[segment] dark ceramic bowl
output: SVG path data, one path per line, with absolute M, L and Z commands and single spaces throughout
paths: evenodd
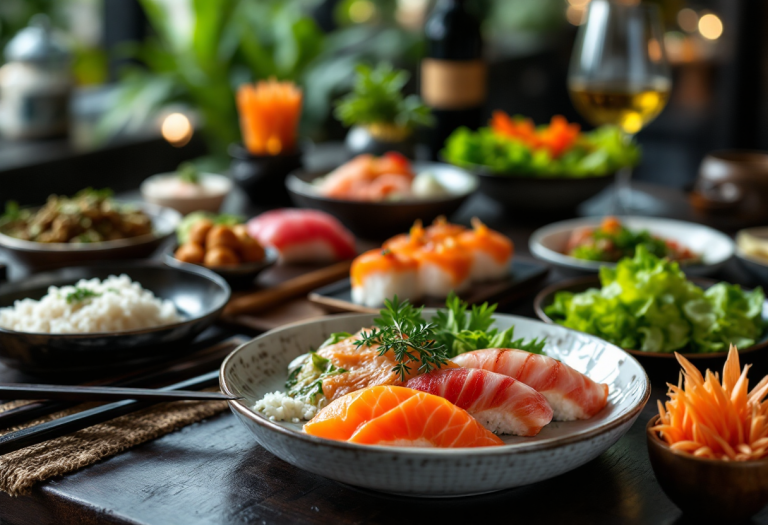
M 566 178 L 523 176 L 511 174 L 495 174 L 483 169 L 472 170 L 480 179 L 479 191 L 488 197 L 504 206 L 506 211 L 516 215 L 525 214 L 557 216 L 572 215 L 580 204 L 601 192 L 615 181 L 615 174 L 594 177 Z
M 204 267 L 222 277 L 233 289 L 241 289 L 253 286 L 255 279 L 262 271 L 271 266 L 278 260 L 278 254 L 273 248 L 265 248 L 265 257 L 262 261 L 249 263 L 244 263 L 236 266 Z M 185 263 L 180 261 L 173 256 L 178 245 L 174 245 L 165 255 L 165 262 L 168 266 L 185 269 L 190 267 L 194 268 L 202 266 L 189 263 Z
M 33 270 L 58 268 L 97 261 L 136 259 L 150 257 L 162 244 L 173 236 L 182 216 L 175 210 L 148 203 L 132 203 L 143 210 L 152 219 L 153 233 L 132 238 L 110 241 L 90 243 L 44 243 L 22 240 L 0 233 L 0 247 L 21 265 Z
M 636 350 L 625 350 L 636 358 L 645 369 L 652 381 L 662 384 L 666 382 L 677 383 L 680 367 L 673 353 L 663 353 L 647 352 Z M 562 291 L 577 293 L 583 292 L 589 288 L 600 288 L 599 276 L 588 276 L 563 281 L 552 285 L 541 291 L 534 299 L 534 308 L 538 317 L 546 323 L 555 324 L 554 320 L 545 313 L 545 309 L 552 304 L 556 293 Z M 764 376 L 768 363 L 768 330 L 754 346 L 738 350 L 741 364 L 752 364 L 754 369 L 753 373 Z M 707 353 L 701 353 L 679 352 L 703 372 L 707 369 L 714 371 L 722 370 L 727 358 L 727 352 Z M 702 288 L 707 288 L 715 284 L 713 280 L 693 277 L 689 279 Z M 768 300 L 763 307 L 763 318 L 768 321 Z
M 186 351 L 191 340 L 216 320 L 229 300 L 230 288 L 222 278 L 207 269 L 190 265 L 190 268 L 172 268 L 157 262 L 132 261 L 120 263 L 103 263 L 71 268 L 35 275 L 24 281 L 0 286 L 0 308 L 13 306 L 14 302 L 26 298 L 39 299 L 47 293 L 48 287 L 70 285 L 81 279 L 99 278 L 104 279 L 111 275 L 125 274 L 162 299 L 171 300 L 184 319 L 178 323 L 141 330 L 107 333 L 71 334 L 25 333 L 0 328 L 0 361 L 11 367 L 38 374 L 85 373 L 108 369 L 122 369 L 168 358 Z
M 228 150 L 231 157 L 230 173 L 234 181 L 247 195 L 254 204 L 274 206 L 286 205 L 291 202 L 285 188 L 285 181 L 288 174 L 302 167 L 303 163 L 303 154 L 301 150 L 291 153 L 272 156 L 253 155 L 240 144 L 231 144 Z
M 420 219 L 423 223 L 428 224 L 439 216 L 451 216 L 477 188 L 477 178 L 464 170 L 444 163 L 413 162 L 414 172 L 432 171 L 451 192 L 449 196 L 430 199 L 370 202 L 335 199 L 321 195 L 311 183 L 317 178 L 326 175 L 328 172 L 314 172 L 298 171 L 291 174 L 286 180 L 286 186 L 295 205 L 300 207 L 319 209 L 332 215 L 338 219 L 358 237 L 373 240 L 382 240 L 409 230 L 415 221 Z
M 768 459 L 749 461 L 727 461 L 698 458 L 688 454 L 677 453 L 671 450 L 668 444 L 651 428 L 658 424 L 659 416 L 654 416 L 647 425 L 646 432 L 649 456 L 657 480 L 668 497 L 685 513 L 686 517 L 694 518 L 706 523 L 729 524 L 741 523 L 758 513 L 768 502 Z

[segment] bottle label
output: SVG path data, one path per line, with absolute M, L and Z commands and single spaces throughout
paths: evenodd
M 486 64 L 483 60 L 457 61 L 426 58 L 422 60 L 421 71 L 421 92 L 422 98 L 427 105 L 436 109 L 445 110 L 456 110 L 474 107 L 482 104 L 486 97 Z

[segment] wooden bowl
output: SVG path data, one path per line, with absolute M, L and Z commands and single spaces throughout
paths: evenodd
M 659 415 L 650 420 L 646 427 L 646 432 L 649 456 L 656 477 L 664 492 L 686 515 L 708 523 L 726 524 L 743 522 L 759 512 L 768 502 L 768 459 L 748 461 L 727 461 L 698 458 L 689 454 L 674 452 L 652 427 L 658 424 Z
M 624 349 L 639 361 L 655 384 L 677 383 L 680 367 L 673 353 L 647 352 L 638 350 Z M 579 293 L 591 288 L 600 288 L 600 281 L 598 276 L 586 276 L 556 283 L 539 292 L 534 300 L 534 308 L 537 315 L 543 322 L 555 324 L 556 322 L 545 313 L 545 308 L 553 303 L 555 294 L 560 291 L 569 291 L 575 293 Z M 753 374 L 760 376 L 768 374 L 768 332 L 764 332 L 760 340 L 753 346 L 739 350 L 740 361 L 742 365 L 749 364 L 753 365 Z M 727 352 L 701 353 L 679 352 L 703 372 L 707 369 L 714 371 L 722 370 L 727 358 Z M 694 277 L 690 281 L 703 288 L 707 288 L 715 284 L 714 280 Z M 763 318 L 768 317 L 768 301 L 764 305 Z

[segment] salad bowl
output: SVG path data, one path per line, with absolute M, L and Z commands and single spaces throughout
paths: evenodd
M 319 345 L 332 333 L 341 331 L 356 332 L 362 327 L 371 326 L 376 315 L 369 313 L 327 317 L 283 327 L 265 334 L 237 348 L 222 364 L 220 378 L 222 391 L 244 398 L 230 403 L 231 410 L 251 432 L 258 443 L 276 456 L 297 467 L 350 485 L 379 491 L 413 496 L 440 497 L 462 496 L 491 492 L 534 483 L 567 472 L 597 457 L 627 432 L 640 413 L 650 394 L 650 386 L 647 376 L 637 361 L 623 350 L 596 337 L 526 318 L 498 314 L 495 326 L 503 330 L 515 325 L 515 334 L 526 338 L 547 337 L 545 352 L 597 380 L 609 385 L 608 405 L 589 420 L 550 423 L 535 437 L 502 436 L 504 446 L 476 448 L 441 449 L 370 446 L 327 440 L 303 433 L 301 423 L 275 422 L 252 410 L 253 404 L 267 393 L 284 389 L 287 367 L 292 359 Z M 424 311 L 428 317 L 435 311 Z
M 563 291 L 579 293 L 591 288 L 600 288 L 601 284 L 598 276 L 585 276 L 564 281 L 552 285 L 542 290 L 534 299 L 534 309 L 538 317 L 546 323 L 556 325 L 556 321 L 545 312 L 546 308 L 552 304 L 557 293 Z M 673 353 L 649 352 L 631 349 L 624 349 L 635 357 L 643 366 L 652 380 L 664 382 L 677 382 L 680 368 Z M 761 370 L 765 366 L 768 355 L 768 329 L 755 344 L 747 348 L 739 349 L 739 356 L 743 364 L 751 364 Z M 697 353 L 682 351 L 681 354 L 703 372 L 708 368 L 713 370 L 722 369 L 727 357 L 727 352 Z M 691 282 L 705 289 L 715 284 L 713 280 L 701 278 L 691 278 Z M 762 315 L 764 322 L 768 323 L 768 301 L 764 301 Z
M 712 228 L 703 225 L 677 220 L 635 216 L 617 217 L 621 224 L 634 231 L 646 230 L 654 236 L 673 241 L 701 255 L 701 263 L 680 265 L 687 275 L 709 275 L 721 269 L 733 256 L 735 248 L 734 243 L 730 237 Z M 551 264 L 572 275 L 596 274 L 602 266 L 615 267 L 616 263 L 581 259 L 565 254 L 567 244 L 573 232 L 585 228 L 598 228 L 603 218 L 589 217 L 562 221 L 550 224 L 535 231 L 530 237 L 529 246 L 531 253 L 538 258 Z

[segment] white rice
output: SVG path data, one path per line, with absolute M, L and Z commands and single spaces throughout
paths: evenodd
M 291 397 L 285 392 L 276 391 L 272 393 L 268 393 L 254 405 L 253 410 L 263 414 L 272 421 L 290 421 L 294 423 L 298 423 L 302 420 L 311 420 L 316 414 L 319 408 L 309 402 L 305 399 Z
M 110 276 L 102 282 L 98 279 L 81 280 L 73 286 L 50 287 L 47 294 L 41 300 L 25 299 L 15 302 L 14 307 L 0 308 L 0 327 L 20 332 L 37 333 L 59 333 L 63 334 L 116 332 L 145 329 L 178 322 L 181 318 L 172 302 L 168 300 L 163 301 L 124 274 L 119 276 Z M 67 297 L 77 289 L 88 289 L 93 295 L 67 301 Z

